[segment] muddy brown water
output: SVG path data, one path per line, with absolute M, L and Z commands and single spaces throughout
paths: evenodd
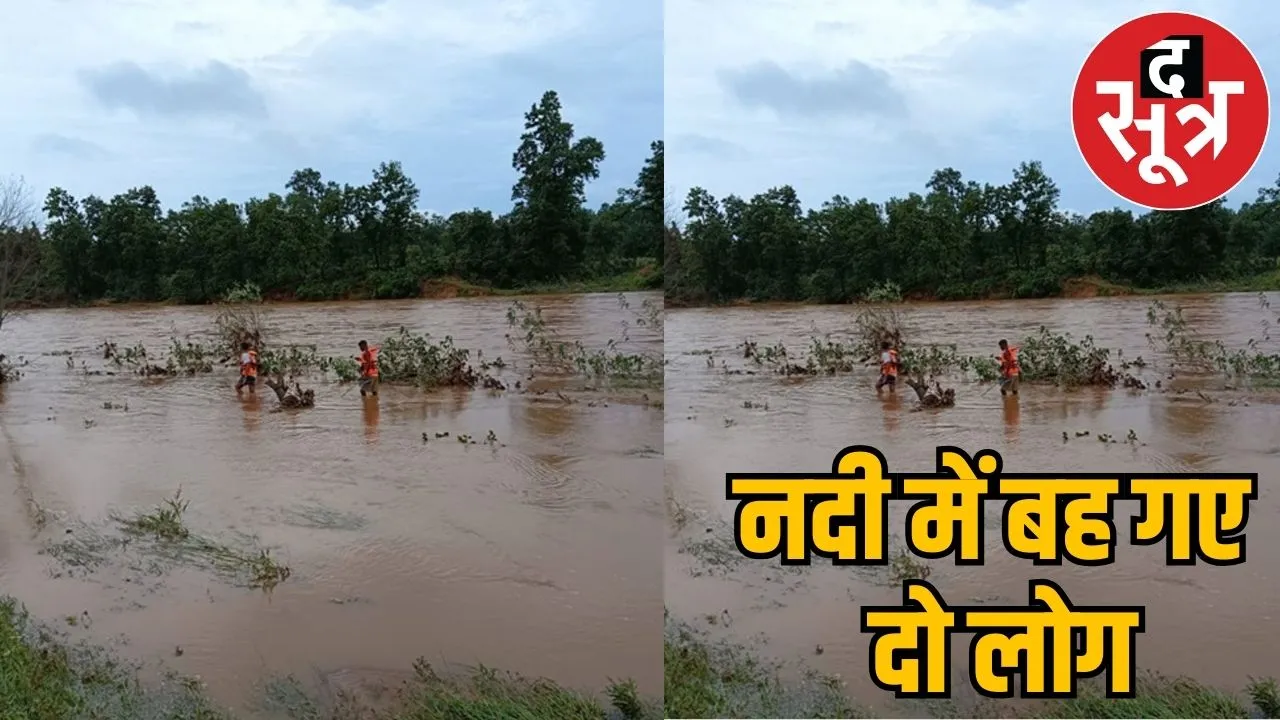
M 573 405 L 547 395 L 446 390 L 429 394 L 384 384 L 379 402 L 363 402 L 354 387 L 314 380 L 318 405 L 309 411 L 272 413 L 275 397 L 264 387 L 256 400 L 236 398 L 234 369 L 159 381 L 127 376 L 89 376 L 67 369 L 65 357 L 41 354 L 68 350 L 92 369 L 104 367 L 100 342 L 165 348 L 171 335 L 198 337 L 211 326 L 211 309 L 178 307 L 38 311 L 4 324 L 4 351 L 30 360 L 22 380 L 4 388 L 0 405 L 0 589 L 21 599 L 42 620 L 88 615 L 68 630 L 75 636 L 110 642 L 132 659 L 163 659 L 173 670 L 203 678 L 215 699 L 249 710 L 262 678 L 286 673 L 323 688 L 353 676 L 397 678 L 420 655 L 433 662 L 478 663 L 543 676 L 586 690 L 600 690 L 608 677 L 634 677 L 645 692 L 660 694 L 661 572 L 661 409 L 599 393 L 578 394 Z M 190 502 L 187 525 L 214 538 L 255 535 L 294 575 L 270 594 L 236 587 L 201 569 L 182 566 L 157 576 L 135 552 L 121 552 L 90 573 L 67 567 L 41 550 L 89 528 L 110 529 L 110 515 L 153 508 L 180 488 Z M 267 310 L 272 342 L 317 345 L 324 354 L 352 356 L 357 340 L 386 338 L 402 325 L 525 366 L 525 359 L 505 344 L 507 299 L 277 305 Z M 533 298 L 559 333 L 593 348 L 619 336 L 619 324 L 628 317 L 612 294 Z M 491 429 L 504 446 L 460 445 L 454 437 L 465 432 L 482 441 Z M 659 353 L 661 338 L 632 331 L 633 342 Z M 514 382 L 522 372 L 510 368 L 502 377 Z M 650 294 L 628 296 L 634 307 Z
M 1280 666 L 1280 408 L 1274 389 L 1232 389 L 1222 379 L 1197 375 L 1162 381 L 1166 391 L 1081 389 L 1072 393 L 1024 383 L 1019 399 L 1005 401 L 991 386 L 958 381 L 956 408 L 912 413 L 914 393 L 903 387 L 895 397 L 876 398 L 874 368 L 848 375 L 787 380 L 771 375 L 726 374 L 722 367 L 748 369 L 737 346 L 745 339 L 803 349 L 812 333 L 850 333 L 856 307 L 764 307 L 672 311 L 666 320 L 666 480 L 670 516 L 666 556 L 666 604 L 674 615 L 735 640 L 765 639 L 762 651 L 781 660 L 805 659 L 811 666 L 840 675 L 858 700 L 883 707 L 890 696 L 872 686 L 868 676 L 868 636 L 858 632 L 862 604 L 901 604 L 901 592 L 879 573 L 816 562 L 810 568 L 792 569 L 736 556 L 730 536 L 734 508 L 724 497 L 726 472 L 828 472 L 835 452 L 851 444 L 869 444 L 885 452 L 890 470 L 930 471 L 939 444 L 1000 451 L 1007 471 L 1253 472 L 1260 474 L 1260 498 L 1252 504 L 1247 530 L 1248 562 L 1234 567 L 1165 567 L 1162 545 L 1142 549 L 1126 544 L 1128 523 L 1119 518 L 1118 562 L 1111 566 L 1039 568 L 1006 554 L 999 541 L 999 514 L 988 509 L 986 566 L 958 569 L 950 559 L 930 561 L 931 579 L 950 603 L 1026 604 L 1028 579 L 1045 576 L 1059 582 L 1075 603 L 1146 605 L 1148 630 L 1136 642 L 1138 664 L 1165 673 L 1186 674 L 1223 687 L 1241 688 L 1249 675 L 1274 674 Z M 1147 345 L 1146 298 L 900 305 L 909 325 L 909 339 L 958 344 L 968 354 L 994 354 L 999 337 L 1021 338 L 1046 325 L 1153 362 L 1143 376 L 1160 380 L 1167 361 Z M 1173 297 L 1196 333 L 1238 347 L 1255 337 L 1274 353 L 1278 343 L 1264 340 L 1265 324 L 1276 325 L 1276 312 L 1264 308 L 1255 294 Z M 901 536 L 905 504 L 894 503 L 890 531 Z M 958 699 L 970 694 L 966 680 L 955 687 Z M 1099 443 L 1099 432 L 1116 436 L 1118 444 Z M 1142 444 L 1124 444 L 1131 428 Z M 1136 510 L 1122 502 L 1121 519 Z

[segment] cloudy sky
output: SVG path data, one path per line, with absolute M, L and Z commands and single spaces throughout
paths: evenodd
M 109 196 L 136 185 L 151 184 L 167 205 L 176 205 L 196 194 L 240 200 L 282 189 L 293 170 L 310 165 L 338 182 L 364 183 L 379 161 L 400 160 L 422 191 L 423 209 L 447 212 L 475 207 L 506 210 L 515 176 L 510 164 L 526 111 L 548 88 L 557 90 L 578 133 L 597 136 L 607 148 L 600 179 L 588 191 L 593 204 L 612 199 L 618 186 L 631 184 L 662 129 L 662 19 L 660 3 L 604 0 L 31 0 L 7 3 L 0 27 L 0 176 L 21 175 L 42 196 L 50 186 L 62 186 L 78 197 L 91 193 Z
M 1081 212 L 1126 205 L 1098 182 L 1079 156 L 1070 127 L 1070 98 L 1077 71 L 1096 42 L 1121 23 L 1145 12 L 1178 9 L 1205 15 L 1236 33 L 1256 53 L 1264 71 L 1280 76 L 1280 18 L 1268 0 L 1203 0 L 1199 2 L 1114 0 L 666 0 L 665 123 L 668 194 L 681 205 L 689 187 L 701 185 L 716 195 L 749 195 L 783 183 L 795 186 L 805 204 L 817 205 L 836 194 L 882 200 L 922 189 L 935 168 L 952 166 L 974 181 L 1004 183 L 1020 161 L 1039 159 L 1062 190 L 1062 207 Z M 1247 200 L 1280 174 L 1280 143 L 1271 142 L 1251 174 L 1230 197 L 1234 201 Z

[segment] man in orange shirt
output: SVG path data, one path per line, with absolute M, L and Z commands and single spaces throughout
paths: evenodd
M 360 390 L 361 396 L 371 395 L 377 397 L 379 380 L 378 358 L 379 347 L 370 347 L 366 340 L 362 340 L 357 344 L 361 352 L 357 357 L 360 367 Z
M 1020 368 L 1018 361 L 1019 347 L 1011 347 L 1005 339 L 1001 339 L 998 344 L 1001 352 L 998 357 L 1000 374 L 1000 391 L 1002 396 L 1007 394 L 1018 395 Z
M 892 393 L 895 389 L 897 377 L 900 369 L 900 360 L 899 355 L 890 342 L 886 341 L 881 345 L 880 364 L 880 376 L 875 386 L 878 393 L 886 386 Z
M 247 387 L 252 395 L 255 390 L 259 361 L 257 353 L 248 342 L 242 342 L 241 347 L 241 353 L 239 358 L 240 378 L 235 387 L 237 394 L 241 393 L 243 388 Z

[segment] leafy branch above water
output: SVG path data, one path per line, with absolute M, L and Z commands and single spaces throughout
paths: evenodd
M 1147 321 L 1152 330 L 1146 334 L 1148 343 L 1171 360 L 1175 368 L 1180 367 L 1196 372 L 1216 373 L 1224 376 L 1254 379 L 1280 379 L 1280 352 L 1272 348 L 1270 313 L 1270 304 L 1265 295 L 1258 293 L 1258 305 L 1265 315 L 1261 323 L 1262 337 L 1249 339 L 1242 347 L 1231 348 L 1220 340 L 1212 340 L 1195 336 L 1179 305 L 1171 307 L 1159 300 L 1151 302 L 1147 311 Z
M 665 311 L 661 303 L 647 299 L 635 309 L 624 296 L 618 295 L 619 307 L 629 315 L 620 325 L 619 336 L 606 341 L 603 347 L 589 348 L 579 340 L 567 340 L 544 316 L 542 307 L 535 305 L 530 307 L 519 301 L 513 301 L 507 311 L 507 324 L 513 331 L 506 336 L 509 345 L 530 357 L 534 368 L 553 375 L 578 376 L 594 380 L 604 380 L 623 385 L 661 386 L 663 381 L 663 361 L 660 351 L 649 350 L 631 337 L 637 328 L 643 328 L 647 333 L 662 336 Z
M 446 336 L 437 342 L 433 342 L 428 334 L 414 335 L 402 326 L 396 335 L 385 339 L 382 343 L 378 361 L 380 377 L 386 382 L 413 383 L 425 389 L 441 387 L 475 387 L 483 378 L 470 363 L 471 351 L 457 346 L 452 337 Z

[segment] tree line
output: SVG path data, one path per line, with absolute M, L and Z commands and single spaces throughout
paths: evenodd
M 737 299 L 839 303 L 889 294 L 942 299 L 1055 296 L 1073 279 L 1096 278 L 1119 285 L 1148 288 L 1256 275 L 1276 268 L 1280 252 L 1280 184 L 1260 190 L 1255 200 L 1233 210 L 1221 200 L 1190 211 L 1136 213 L 1121 209 L 1099 211 L 1085 217 L 1058 208 L 1060 191 L 1038 162 L 1024 162 L 1004 186 L 966 181 L 957 169 L 936 170 L 923 193 L 878 203 L 836 196 L 817 209 L 804 210 L 793 187 L 776 187 L 746 200 L 733 195 L 718 200 L 703 188 L 691 189 L 684 204 L 685 223 L 667 226 L 663 243 L 667 300 L 677 303 L 725 302 Z
M 615 200 L 595 209 L 586 207 L 585 186 L 597 177 L 606 150 L 594 137 L 575 137 L 573 125 L 563 118 L 560 97 L 551 90 L 529 109 L 512 163 L 519 176 L 512 192 L 513 208 L 503 215 L 479 208 L 442 217 L 418 211 L 419 191 L 398 162 L 380 163 L 368 184 L 357 186 L 326 181 L 316 169 L 296 170 L 283 193 L 239 202 L 196 196 L 177 209 L 164 210 L 151 186 L 132 188 L 107 200 L 93 195 L 78 199 L 62 188 L 53 188 L 45 199 L 43 228 L 33 222 L 0 224 L 0 248 L 24 261 L 6 296 L 11 303 L 175 300 L 194 304 L 218 299 L 231 287 L 254 283 L 268 296 L 313 300 L 353 297 L 399 298 L 419 295 L 425 279 L 451 277 L 479 285 L 507 288 L 626 275 L 639 286 L 660 287 L 663 215 L 663 142 L 656 141 L 633 186 L 621 189 Z

